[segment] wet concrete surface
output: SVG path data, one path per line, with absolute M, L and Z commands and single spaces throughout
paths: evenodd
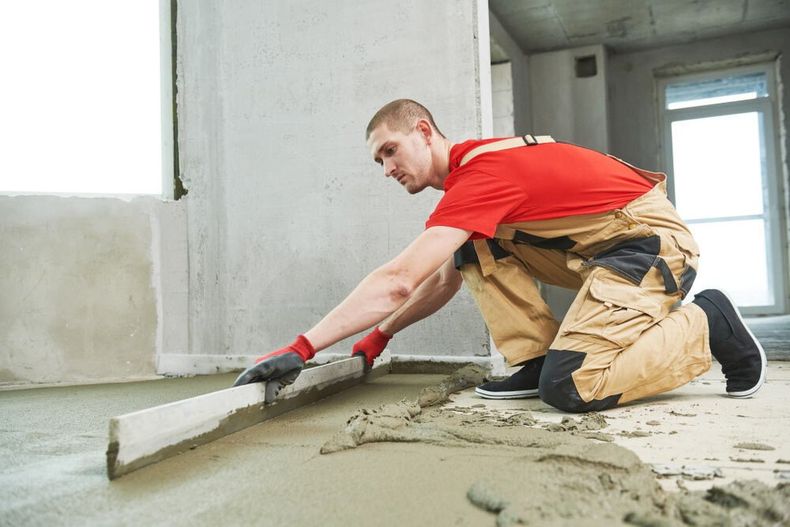
M 790 392 L 790 362 L 769 361 L 766 384 L 752 397 L 739 399 L 726 396 L 724 378 L 717 363 L 706 374 L 686 385 L 673 391 L 603 412 L 608 425 L 604 432 L 616 443 L 636 453 L 642 461 L 655 466 L 665 473 L 659 480 L 666 489 L 686 488 L 701 490 L 740 479 L 755 479 L 771 486 L 790 479 L 790 406 L 786 403 Z M 469 390 L 452 397 L 451 406 L 470 408 L 481 412 L 493 410 L 504 412 L 531 411 L 540 426 L 560 422 L 567 414 L 552 408 L 537 399 L 483 401 Z M 741 447 L 750 443 L 765 445 L 770 449 L 756 450 Z M 715 475 L 705 476 L 715 469 Z
M 362 406 L 416 398 L 422 387 L 440 381 L 441 375 L 389 375 L 138 471 L 111 482 L 106 479 L 107 422 L 111 416 L 227 387 L 232 381 L 233 375 L 124 384 L 0 392 L 0 462 L 4 468 L 0 477 L 0 525 L 285 525 L 430 524 L 477 525 L 491 522 L 490 515 L 467 502 L 465 493 L 478 468 L 465 464 L 463 454 L 448 458 L 446 450 L 428 445 L 373 445 L 349 455 L 320 456 L 319 447 L 343 426 L 349 414 Z M 437 489 L 441 489 L 442 507 L 436 507 Z
M 349 417 L 364 409 L 417 398 L 421 390 L 445 379 L 443 375 L 391 374 L 109 482 L 105 474 L 108 419 L 112 416 L 227 387 L 234 375 L 162 380 L 138 383 L 0 392 L 0 462 L 4 468 L 0 476 L 0 525 L 479 525 L 552 524 L 597 525 L 716 525 L 729 522 L 767 526 L 790 519 L 790 487 L 781 487 L 789 456 L 786 440 L 790 418 L 785 402 L 790 376 L 784 364 L 772 363 L 766 385 L 754 399 L 738 400 L 722 397 L 723 382 L 715 371 L 674 392 L 576 421 L 535 399 L 516 401 L 483 401 L 470 388 L 450 397 L 450 401 L 403 423 L 374 418 L 374 424 L 394 423 L 394 427 L 356 448 L 320 455 L 321 447 L 345 428 Z M 651 467 L 657 464 L 687 466 L 690 475 L 675 474 L 655 479 Z M 705 491 L 725 484 L 723 506 Z M 723 474 L 697 480 L 702 468 L 713 466 Z M 624 495 L 633 496 L 614 508 L 612 499 Z M 732 512 L 732 495 L 746 505 Z M 611 500 L 597 500 L 595 495 L 613 491 Z M 627 468 L 620 467 L 611 460 L 633 460 Z M 598 451 L 597 464 L 587 459 Z M 744 479 L 760 480 L 741 487 Z

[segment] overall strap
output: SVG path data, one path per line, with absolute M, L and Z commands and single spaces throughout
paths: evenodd
M 524 146 L 531 146 L 548 143 L 554 143 L 555 141 L 551 136 L 545 135 L 536 136 L 528 134 L 521 137 L 517 137 L 509 138 L 485 144 L 477 147 L 468 152 L 461 160 L 459 166 L 463 166 L 469 161 L 480 154 L 497 151 Z
M 488 276 L 496 270 L 496 261 L 511 254 L 503 249 L 494 239 L 479 239 L 466 242 L 455 254 L 455 264 L 457 269 L 466 263 L 475 263 L 481 266 L 482 276 Z M 550 136 L 545 135 L 541 136 L 526 135 L 521 137 L 508 138 L 482 145 L 473 149 L 464 156 L 458 166 L 462 166 L 475 157 L 484 153 L 493 152 L 517 147 L 530 146 L 546 143 L 555 143 L 554 139 Z

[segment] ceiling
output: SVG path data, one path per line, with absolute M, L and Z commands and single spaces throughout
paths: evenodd
M 489 0 L 489 7 L 512 37 L 525 53 L 548 51 L 597 44 L 603 44 L 617 52 L 621 52 L 679 43 L 684 43 L 731 34 L 782 27 L 790 27 L 790 0 Z M 503 51 L 492 45 L 492 60 Z

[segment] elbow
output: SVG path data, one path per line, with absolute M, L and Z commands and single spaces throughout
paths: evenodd
M 409 274 L 406 270 L 392 265 L 388 265 L 380 268 L 380 272 L 384 275 L 386 286 L 386 293 L 393 306 L 398 307 L 410 298 L 419 285 Z
M 393 303 L 395 305 L 399 306 L 410 298 L 415 288 L 411 286 L 404 282 L 405 283 L 394 283 L 389 292 L 389 297 Z

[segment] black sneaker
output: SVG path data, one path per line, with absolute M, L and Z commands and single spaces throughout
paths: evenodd
M 767 361 L 765 353 L 759 342 L 746 325 L 732 300 L 722 290 L 708 289 L 696 294 L 693 302 L 704 310 L 708 319 L 711 352 L 720 364 L 727 381 L 726 390 L 731 397 L 746 397 L 752 395 L 761 387 L 765 380 Z
M 518 399 L 538 396 L 538 383 L 545 356 L 542 356 L 537 358 L 527 361 L 521 369 L 506 379 L 499 381 L 493 381 L 485 383 L 475 388 L 475 393 L 481 397 L 487 399 Z

